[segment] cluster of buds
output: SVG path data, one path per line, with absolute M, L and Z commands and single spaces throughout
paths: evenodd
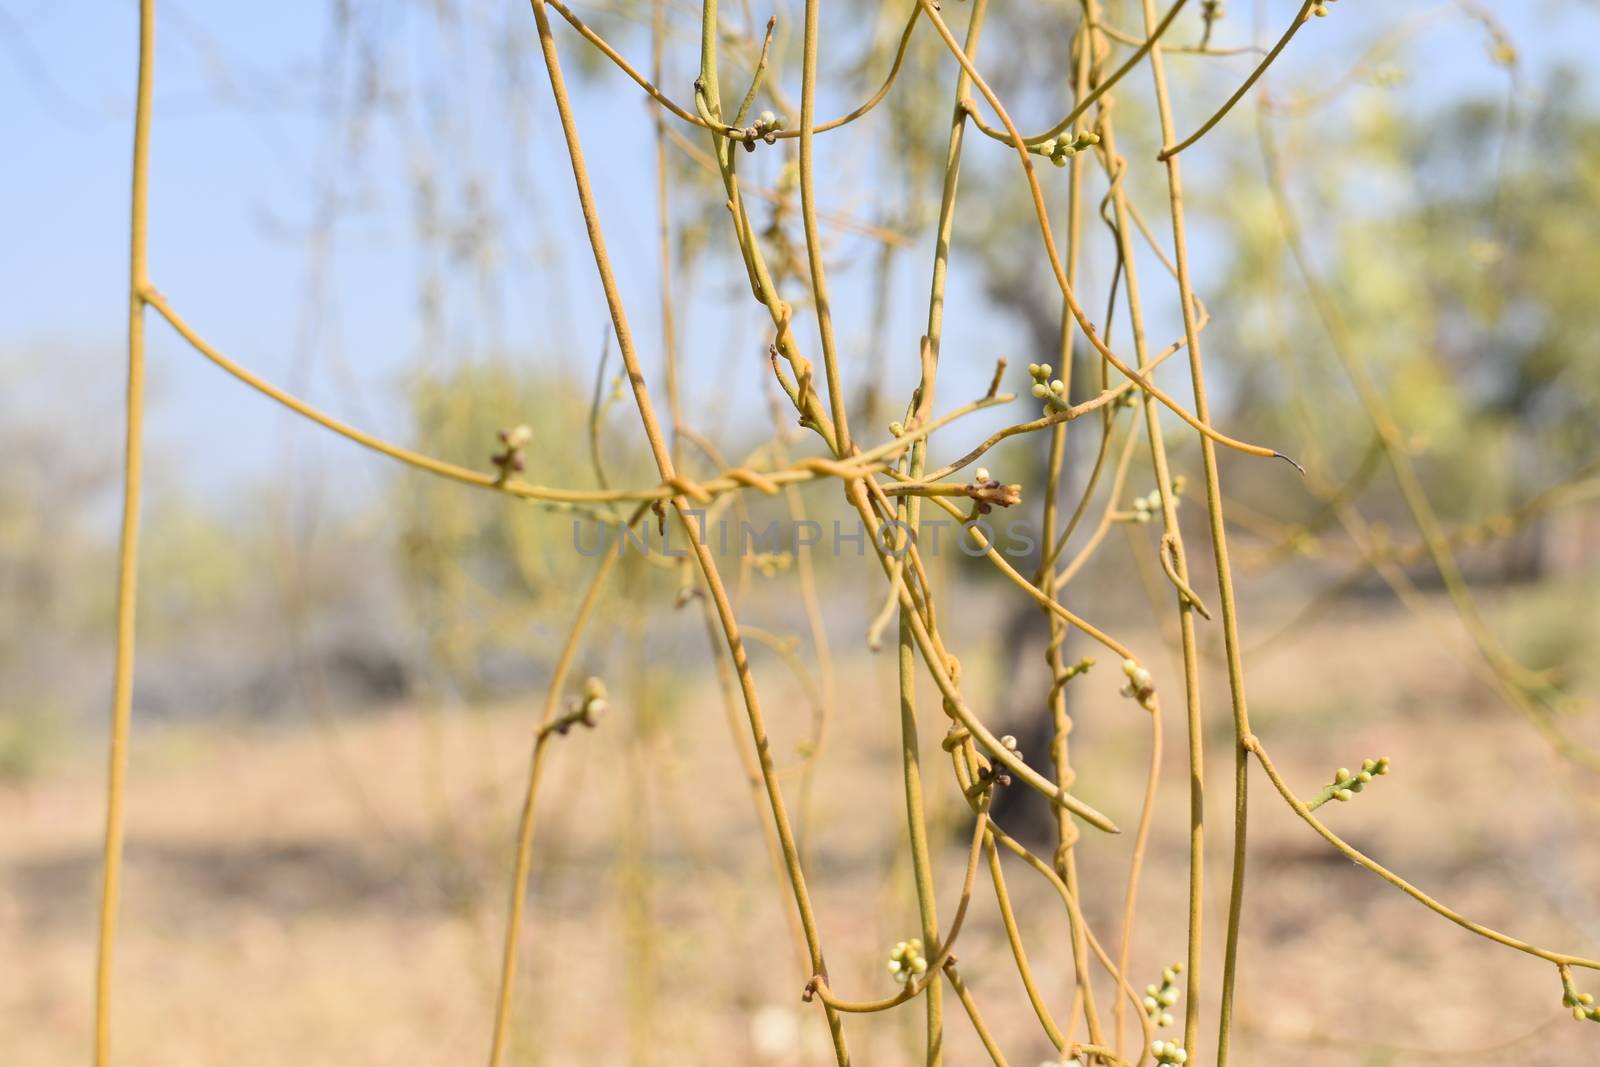
M 1085 132 L 1074 136 L 1063 133 L 1053 139 L 1030 146 L 1035 153 L 1048 157 L 1058 167 L 1065 167 L 1073 156 L 1099 143 L 1100 139 L 1096 133 Z
M 1165 1065 L 1174 1064 L 1185 1064 L 1188 1059 L 1187 1051 L 1176 1041 L 1157 1040 L 1151 1044 L 1151 1053 L 1157 1063 Z
M 1009 786 L 1013 781 L 1004 764 L 996 762 L 991 763 L 980 755 L 978 775 L 966 792 L 969 799 L 978 797 L 997 786 Z M 1015 736 L 1007 734 L 998 739 L 1005 750 L 1019 759 L 1023 758 Z
M 966 487 L 967 494 L 976 502 L 976 511 L 981 514 L 989 514 L 994 506 L 1009 507 L 1019 502 L 1021 498 L 1021 486 L 1004 484 L 993 478 L 987 468 L 980 467 L 974 473 L 974 481 Z
M 1031 392 L 1034 397 L 1046 402 L 1045 414 L 1049 414 L 1054 410 L 1066 410 L 1070 407 L 1066 394 L 1066 384 L 1060 379 L 1051 379 L 1053 367 L 1047 363 L 1042 364 L 1030 363 L 1027 370 L 1034 382 Z
M 1153 489 L 1147 494 L 1134 500 L 1132 506 L 1132 521 L 1142 524 L 1148 524 L 1161 513 L 1161 495 L 1159 489 Z M 1187 482 L 1183 475 L 1176 475 L 1171 484 L 1171 491 L 1175 506 L 1180 503 Z
M 1183 968 L 1181 963 L 1175 963 L 1162 971 L 1162 984 L 1158 987 L 1153 984 L 1146 986 L 1143 1006 L 1147 1015 L 1155 1025 L 1163 1027 L 1172 1025 L 1173 1017 L 1168 1009 L 1175 1005 L 1180 995 L 1177 985 L 1178 977 Z
M 1149 671 L 1141 666 L 1132 658 L 1123 661 L 1122 669 L 1128 681 L 1120 690 L 1121 695 L 1137 700 L 1142 706 L 1149 707 L 1149 702 L 1155 693 L 1152 677 Z
M 892 950 L 888 964 L 888 970 L 897 982 L 904 985 L 910 984 L 927 971 L 928 962 L 923 953 L 923 946 L 920 939 L 914 938 L 907 941 L 899 941 Z
M 1319 0 L 1311 6 L 1311 13 L 1317 17 L 1326 17 L 1329 13 L 1327 3 L 1333 0 Z
M 567 710 L 558 718 L 549 724 L 543 732 L 564 735 L 576 724 L 590 728 L 596 727 L 599 718 L 607 709 L 607 691 L 603 682 L 597 677 L 590 677 L 585 681 L 581 697 L 570 700 Z
M 1361 792 L 1376 776 L 1387 775 L 1391 763 L 1387 757 L 1380 757 L 1376 759 L 1364 759 L 1360 770 L 1353 773 L 1347 768 L 1341 767 L 1336 770 L 1332 782 L 1322 790 L 1325 798 L 1346 802 L 1352 799 L 1354 794 Z
M 502 451 L 491 456 L 490 460 L 499 471 L 499 481 L 505 481 L 514 473 L 523 471 L 525 466 L 522 450 L 531 442 L 533 435 L 532 429 L 523 423 L 514 427 L 499 429 L 497 436 L 503 447 Z
M 1600 1022 L 1600 1008 L 1595 1007 L 1595 999 L 1592 994 L 1579 992 L 1567 981 L 1563 997 L 1563 1004 L 1571 1010 L 1574 1020 Z
M 745 136 L 743 143 L 747 151 L 754 152 L 756 140 L 761 140 L 770 145 L 775 144 L 777 133 L 785 128 L 786 120 L 769 110 L 763 110 L 757 117 L 756 122 L 744 130 Z

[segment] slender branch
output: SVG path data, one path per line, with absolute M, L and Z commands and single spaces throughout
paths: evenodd
M 144 347 L 144 311 L 147 280 L 149 150 L 155 53 L 155 0 L 141 0 L 139 12 L 138 68 L 132 156 L 130 250 L 123 498 L 118 555 L 114 658 L 104 840 L 95 987 L 94 1060 L 96 1067 L 107 1067 L 110 1061 L 112 973 L 123 854 L 127 757 L 132 711 L 139 546 L 145 370 Z

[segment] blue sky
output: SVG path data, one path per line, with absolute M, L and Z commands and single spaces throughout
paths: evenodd
M 399 387 L 403 368 L 498 348 L 590 375 L 606 323 L 538 62 L 521 62 L 517 84 L 490 49 L 507 31 L 531 43 L 532 21 L 524 5 L 469 4 L 457 30 L 443 33 L 403 2 L 362 4 L 364 34 L 415 89 L 409 127 L 379 122 L 359 142 L 324 117 L 352 92 L 352 51 L 331 48 L 330 3 L 182 5 L 162 0 L 151 182 L 151 268 L 156 283 L 203 334 L 253 370 L 376 432 L 405 437 Z M 95 448 L 115 449 L 120 435 L 130 120 L 135 53 L 135 7 L 131 2 L 0 0 L 0 126 L 12 155 L 0 169 L 0 386 L 39 389 L 40 404 L 72 403 Z M 152 320 L 150 439 L 160 477 L 209 490 L 256 482 L 293 454 L 300 465 L 358 470 L 363 484 L 388 474 L 381 461 L 354 457 L 343 442 L 322 440 L 196 357 L 163 325 Z M 584 80 L 576 103 L 635 332 L 654 366 L 656 326 L 653 175 L 647 110 L 632 85 Z M 427 263 L 412 241 L 416 201 L 409 189 L 419 145 L 448 147 L 435 166 L 446 206 L 457 213 L 466 177 L 481 176 L 492 200 L 508 212 L 496 239 L 500 260 L 485 286 L 462 264 L 447 268 L 442 335 L 425 334 L 416 311 Z M 714 297 L 689 307 L 682 346 L 697 418 L 726 426 L 732 395 L 760 396 L 762 316 L 728 276 L 703 278 Z M 1509 25 L 1536 84 L 1540 73 L 1600 37 L 1600 4 L 1507 2 L 1488 6 Z M 1451 19 L 1420 38 L 1411 63 L 1414 91 L 1430 97 L 1496 90 L 1478 31 Z M 1342 0 L 1293 44 L 1290 56 L 1304 71 L 1337 70 L 1380 26 L 1429 7 Z M 973 354 L 949 372 L 947 398 L 978 388 L 996 354 L 1027 362 L 1017 330 L 975 296 L 952 302 L 947 348 Z M 847 181 L 824 181 L 824 207 L 870 220 L 884 206 L 871 200 L 871 120 L 826 139 L 818 173 Z M 871 314 L 870 241 L 843 236 L 836 242 L 836 324 L 846 351 L 861 354 Z M 912 248 L 897 279 L 893 337 L 917 336 L 929 252 L 925 239 Z M 327 189 L 345 198 L 326 277 L 315 280 L 306 239 Z M 685 101 L 696 47 L 691 13 L 674 9 L 674 95 Z M 569 70 L 584 43 L 557 24 Z M 1242 1 L 1226 34 L 1247 36 L 1248 4 Z M 623 34 L 624 47 L 641 61 L 647 54 L 643 34 Z M 1293 5 L 1273 0 L 1266 24 L 1281 27 Z M 1179 96 L 1179 110 L 1193 121 L 1209 109 Z M 520 143 L 506 132 L 523 120 L 532 134 Z M 892 358 L 915 359 L 914 346 L 897 345 Z

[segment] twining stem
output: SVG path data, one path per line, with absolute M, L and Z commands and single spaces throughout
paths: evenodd
M 959 974 L 954 959 L 946 963 L 944 970 L 945 974 L 974 1027 L 986 1051 L 996 1067 L 1009 1067 L 1008 1063 L 983 1018 L 974 999 Z
M 1158 159 L 1170 162 L 1176 155 L 1197 142 L 1224 118 L 1272 64 L 1298 31 L 1311 18 L 1311 10 L 1318 0 L 1305 0 L 1290 25 L 1277 42 L 1235 92 L 1195 132 L 1178 144 L 1171 144 L 1172 133 L 1169 108 L 1163 120 L 1163 140 L 1167 144 L 1158 155 Z M 1152 49 L 1152 70 L 1160 64 L 1160 54 L 1158 49 Z M 1147 12 L 1146 23 L 1151 21 Z
M 1200 441 L 1206 493 L 1207 510 L 1219 590 L 1220 607 L 1235 738 L 1235 788 L 1233 849 L 1218 1031 L 1217 1067 L 1226 1067 L 1233 1007 L 1245 883 L 1248 818 L 1248 754 L 1244 742 L 1250 728 L 1239 639 L 1237 609 L 1227 543 L 1223 498 L 1214 443 L 1204 435 Z M 1209 409 L 1187 244 L 1180 159 L 1174 153 L 1165 153 L 1179 295 L 1186 334 L 1196 417 L 1209 423 Z M 1172 141 L 1173 117 L 1160 45 L 1151 50 L 1150 61 L 1163 141 Z M 1185 1048 L 1195 1050 L 1198 1033 L 1196 960 L 1188 966 L 1189 989 L 1186 995 Z M 1153 0 L 1142 0 L 1146 27 L 1155 21 Z M 1179 548 L 1177 574 L 1187 582 Z M 1287 41 L 1287 37 L 1263 63 L 1269 63 Z
M 1593 959 L 1549 950 L 1500 932 L 1470 919 L 1440 902 L 1347 843 L 1319 820 L 1287 784 L 1269 757 L 1262 742 L 1253 734 L 1245 736 L 1244 746 L 1260 763 L 1267 776 L 1291 809 L 1319 835 L 1342 854 L 1451 922 L 1490 941 L 1554 964 L 1600 970 L 1600 959 Z
M 1065 117 L 1048 129 L 1037 134 L 1023 138 L 1024 144 L 1039 145 L 1056 137 L 1079 121 L 1089 108 L 1097 103 L 1124 77 L 1133 71 L 1160 39 L 1184 7 L 1188 0 L 1176 0 L 1156 29 L 1144 40 L 1136 42 L 1135 51 L 1114 71 L 1100 82 L 1090 91 L 1083 94 L 1075 94 L 1074 106 Z M 1014 144 L 1010 134 L 993 129 L 985 124 L 979 116 L 973 115 L 975 125 L 988 136 L 1009 145 Z
M 1199 662 L 1192 602 L 1180 594 L 1176 598 L 1187 717 L 1189 796 L 1188 916 L 1186 958 L 1187 985 L 1184 1047 L 1193 1050 L 1197 1038 L 1204 902 L 1205 818 L 1204 729 L 1200 691 Z M 1189 579 L 1162 425 L 1153 402 L 1146 396 L 1143 406 L 1152 468 L 1160 500 L 1164 536 L 1171 539 L 1174 571 L 1185 584 Z M 1116 222 L 1116 238 L 1124 261 L 1125 287 L 1136 353 L 1142 369 L 1149 363 L 1139 274 L 1131 245 L 1130 216 L 1126 191 L 1121 181 L 1114 181 L 1111 192 Z M 1107 156 L 1117 162 L 1115 129 L 1110 114 L 1102 114 L 1100 129 Z M 1186 342 L 1191 354 L 1199 332 L 1196 327 Z M 1122 1047 L 1119 1028 L 1115 1047 Z
M 1128 365 L 1104 342 L 1078 301 L 1069 281 L 1053 235 L 1048 211 L 1030 153 L 1009 114 L 997 96 L 959 47 L 933 0 L 919 0 L 946 45 L 970 75 L 974 84 L 996 112 L 1010 134 L 1028 184 L 1040 233 L 1053 274 L 1064 299 L 1087 339 L 1106 361 L 1171 410 L 1202 435 L 1243 453 L 1259 457 L 1283 459 L 1293 464 L 1289 457 L 1273 449 L 1240 441 L 1219 432 L 1206 421 L 1192 414 L 1143 374 Z M 1152 56 L 1159 51 L 1152 47 Z
M 1091 1041 L 1104 1041 L 1090 975 L 1085 924 L 1079 908 L 1067 908 L 1077 987 Z M 1075 783 L 1075 773 L 1071 765 L 1069 736 L 1074 724 L 1068 712 L 1064 685 L 1051 685 L 1045 707 L 1052 719 L 1051 759 L 1058 785 L 1065 791 Z M 1082 198 L 1087 156 L 1081 152 L 1071 159 L 1068 191 L 1066 272 L 1069 283 L 1076 287 L 1083 227 Z M 1067 442 L 1067 424 L 1053 426 L 1049 443 L 1041 527 L 1044 545 L 1052 545 L 1056 535 L 1057 502 Z M 1074 845 L 1080 834 L 1065 808 L 1055 808 L 1057 836 L 1055 867 L 1077 901 L 1080 887 Z M 1094 43 L 1092 11 L 1086 4 L 1085 17 L 1075 42 L 1073 70 L 1074 99 L 1079 102 L 1078 112 L 1089 94 Z M 1074 352 L 1074 320 L 1064 300 L 1060 316 L 1060 341 L 1057 353 L 1064 385 L 1063 394 L 1070 397 Z M 1063 646 L 1069 629 L 1060 615 L 1044 607 L 1050 629 L 1045 661 L 1053 679 L 1065 669 Z M 1059 600 L 1052 559 L 1042 563 L 1034 583 L 1040 595 L 1053 603 Z M 1075 133 L 1085 132 L 1076 118 Z
M 531 0 L 542 52 L 559 116 L 591 249 L 640 417 L 654 459 L 665 484 L 676 482 L 678 476 L 654 411 L 610 261 L 544 0 Z M 770 745 L 751 670 L 729 598 L 714 560 L 689 509 L 688 497 L 680 493 L 670 501 L 691 545 L 715 605 L 739 680 L 769 802 L 815 974 L 827 974 L 812 905 L 770 750 Z M 847 1067 L 850 1061 L 839 1016 L 829 1009 L 828 1019 L 838 1067 Z M 707 0 L 706 20 L 715 45 L 715 1 Z
M 839 377 L 838 358 L 820 236 L 817 222 L 814 165 L 815 99 L 819 45 L 818 30 L 821 0 L 805 0 L 802 60 L 801 110 L 799 140 L 799 179 L 802 223 L 815 312 L 817 317 L 824 371 L 835 432 L 836 453 L 842 457 L 851 454 L 846 397 Z
M 858 454 L 847 464 L 815 456 L 797 461 L 787 469 L 762 473 L 743 468 L 730 469 L 700 484 L 673 473 L 669 481 L 645 489 L 572 489 L 535 485 L 467 468 L 393 444 L 337 420 L 263 380 L 223 355 L 178 315 L 163 295 L 147 284 L 143 288 L 144 302 L 158 313 L 201 354 L 232 375 L 295 412 L 363 446 L 421 470 L 466 484 L 536 501 L 560 505 L 582 505 L 627 502 L 665 502 L 681 493 L 702 504 L 721 494 L 749 487 L 774 496 L 782 486 L 828 477 L 852 478 L 881 468 L 883 458 L 905 451 L 912 442 L 903 438 Z M 988 405 L 988 401 L 943 416 L 938 426 Z M 1003 403 L 1011 397 L 995 397 L 991 403 Z
M 561 696 L 586 627 L 607 579 L 621 555 L 624 541 L 619 537 L 604 555 L 580 604 L 552 670 L 530 760 L 529 773 L 520 817 L 492 1040 L 488 1061 L 489 1067 L 499 1067 L 503 1063 L 508 1040 L 523 918 L 531 861 L 535 822 L 535 804 L 546 756 L 547 745 L 556 734 L 549 728 L 561 711 Z M 644 515 L 645 510 L 642 506 L 635 513 L 630 525 Z
M 665 116 L 657 111 L 654 124 L 657 223 L 658 283 L 661 340 L 669 417 L 672 425 L 671 452 L 675 464 L 682 465 L 681 430 L 684 424 L 679 383 L 676 337 L 676 317 L 672 286 L 673 263 L 671 233 L 671 209 Z M 652 75 L 658 84 L 664 80 L 664 55 L 667 31 L 666 0 L 653 0 L 651 29 Z
M 599 34 L 586 24 L 559 0 L 546 0 L 571 26 L 668 112 L 686 123 L 708 129 L 734 141 L 753 140 L 750 131 L 708 120 L 685 109 L 670 98 L 659 87 L 663 82 L 659 68 L 653 70 L 652 78 L 646 78 Z M 874 109 L 887 95 L 901 71 L 921 9 L 920 5 L 914 3 L 900 38 L 894 58 L 880 88 L 864 102 L 844 115 L 815 126 L 814 133 L 829 132 L 854 122 Z M 766 135 L 776 139 L 790 139 L 800 136 L 800 130 L 773 130 Z
M 902 747 L 907 811 L 914 877 L 925 944 L 932 945 L 939 931 L 923 800 L 916 709 L 915 641 L 905 606 L 900 607 L 898 658 L 901 710 Z M 924 376 L 916 391 L 915 409 L 930 407 L 935 386 L 942 333 L 945 290 L 966 122 L 961 103 L 968 89 L 965 70 L 958 72 L 945 160 L 929 297 Z M 943 1030 L 942 989 L 937 981 L 929 991 L 926 1007 L 926 1062 L 931 1066 L 942 1062 Z M 968 54 L 976 54 L 987 10 L 987 0 L 974 0 L 964 47 Z M 926 438 L 915 443 L 909 457 L 909 477 L 914 481 L 923 480 L 926 463 Z M 912 496 L 903 505 L 902 521 L 908 531 L 920 529 L 921 501 Z
M 128 744 L 131 722 L 134 672 L 145 371 L 144 358 L 144 292 L 147 287 L 148 179 L 155 34 L 154 0 L 140 0 L 138 63 L 132 162 L 129 288 L 123 503 L 119 541 L 111 725 L 108 759 L 107 797 L 96 970 L 94 1061 L 97 1067 L 106 1067 L 110 1060 L 110 1017 L 113 961 L 124 842 L 124 806 Z

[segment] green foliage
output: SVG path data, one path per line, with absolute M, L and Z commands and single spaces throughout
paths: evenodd
M 1273 124 L 1291 193 L 1317 252 L 1316 267 L 1339 302 L 1351 341 L 1374 369 L 1409 451 L 1425 454 L 1442 514 L 1463 517 L 1508 498 L 1531 466 L 1560 469 L 1590 455 L 1600 437 L 1600 364 L 1588 357 L 1600 328 L 1600 304 L 1592 299 L 1592 279 L 1600 273 L 1600 220 L 1592 210 L 1600 191 L 1600 120 L 1585 111 L 1573 86 L 1556 84 L 1537 111 L 1507 126 L 1503 101 L 1453 103 L 1431 114 L 1402 110 L 1376 95 L 1361 99 L 1351 122 L 1308 129 Z M 1272 198 L 1259 183 L 1260 161 L 1246 146 L 1236 159 L 1227 197 L 1206 202 L 1228 221 L 1231 263 L 1218 326 L 1236 355 L 1240 412 L 1277 439 L 1302 439 L 1301 453 L 1324 451 L 1343 468 L 1353 467 L 1371 432 L 1327 352 L 1319 315 L 1296 281 Z

